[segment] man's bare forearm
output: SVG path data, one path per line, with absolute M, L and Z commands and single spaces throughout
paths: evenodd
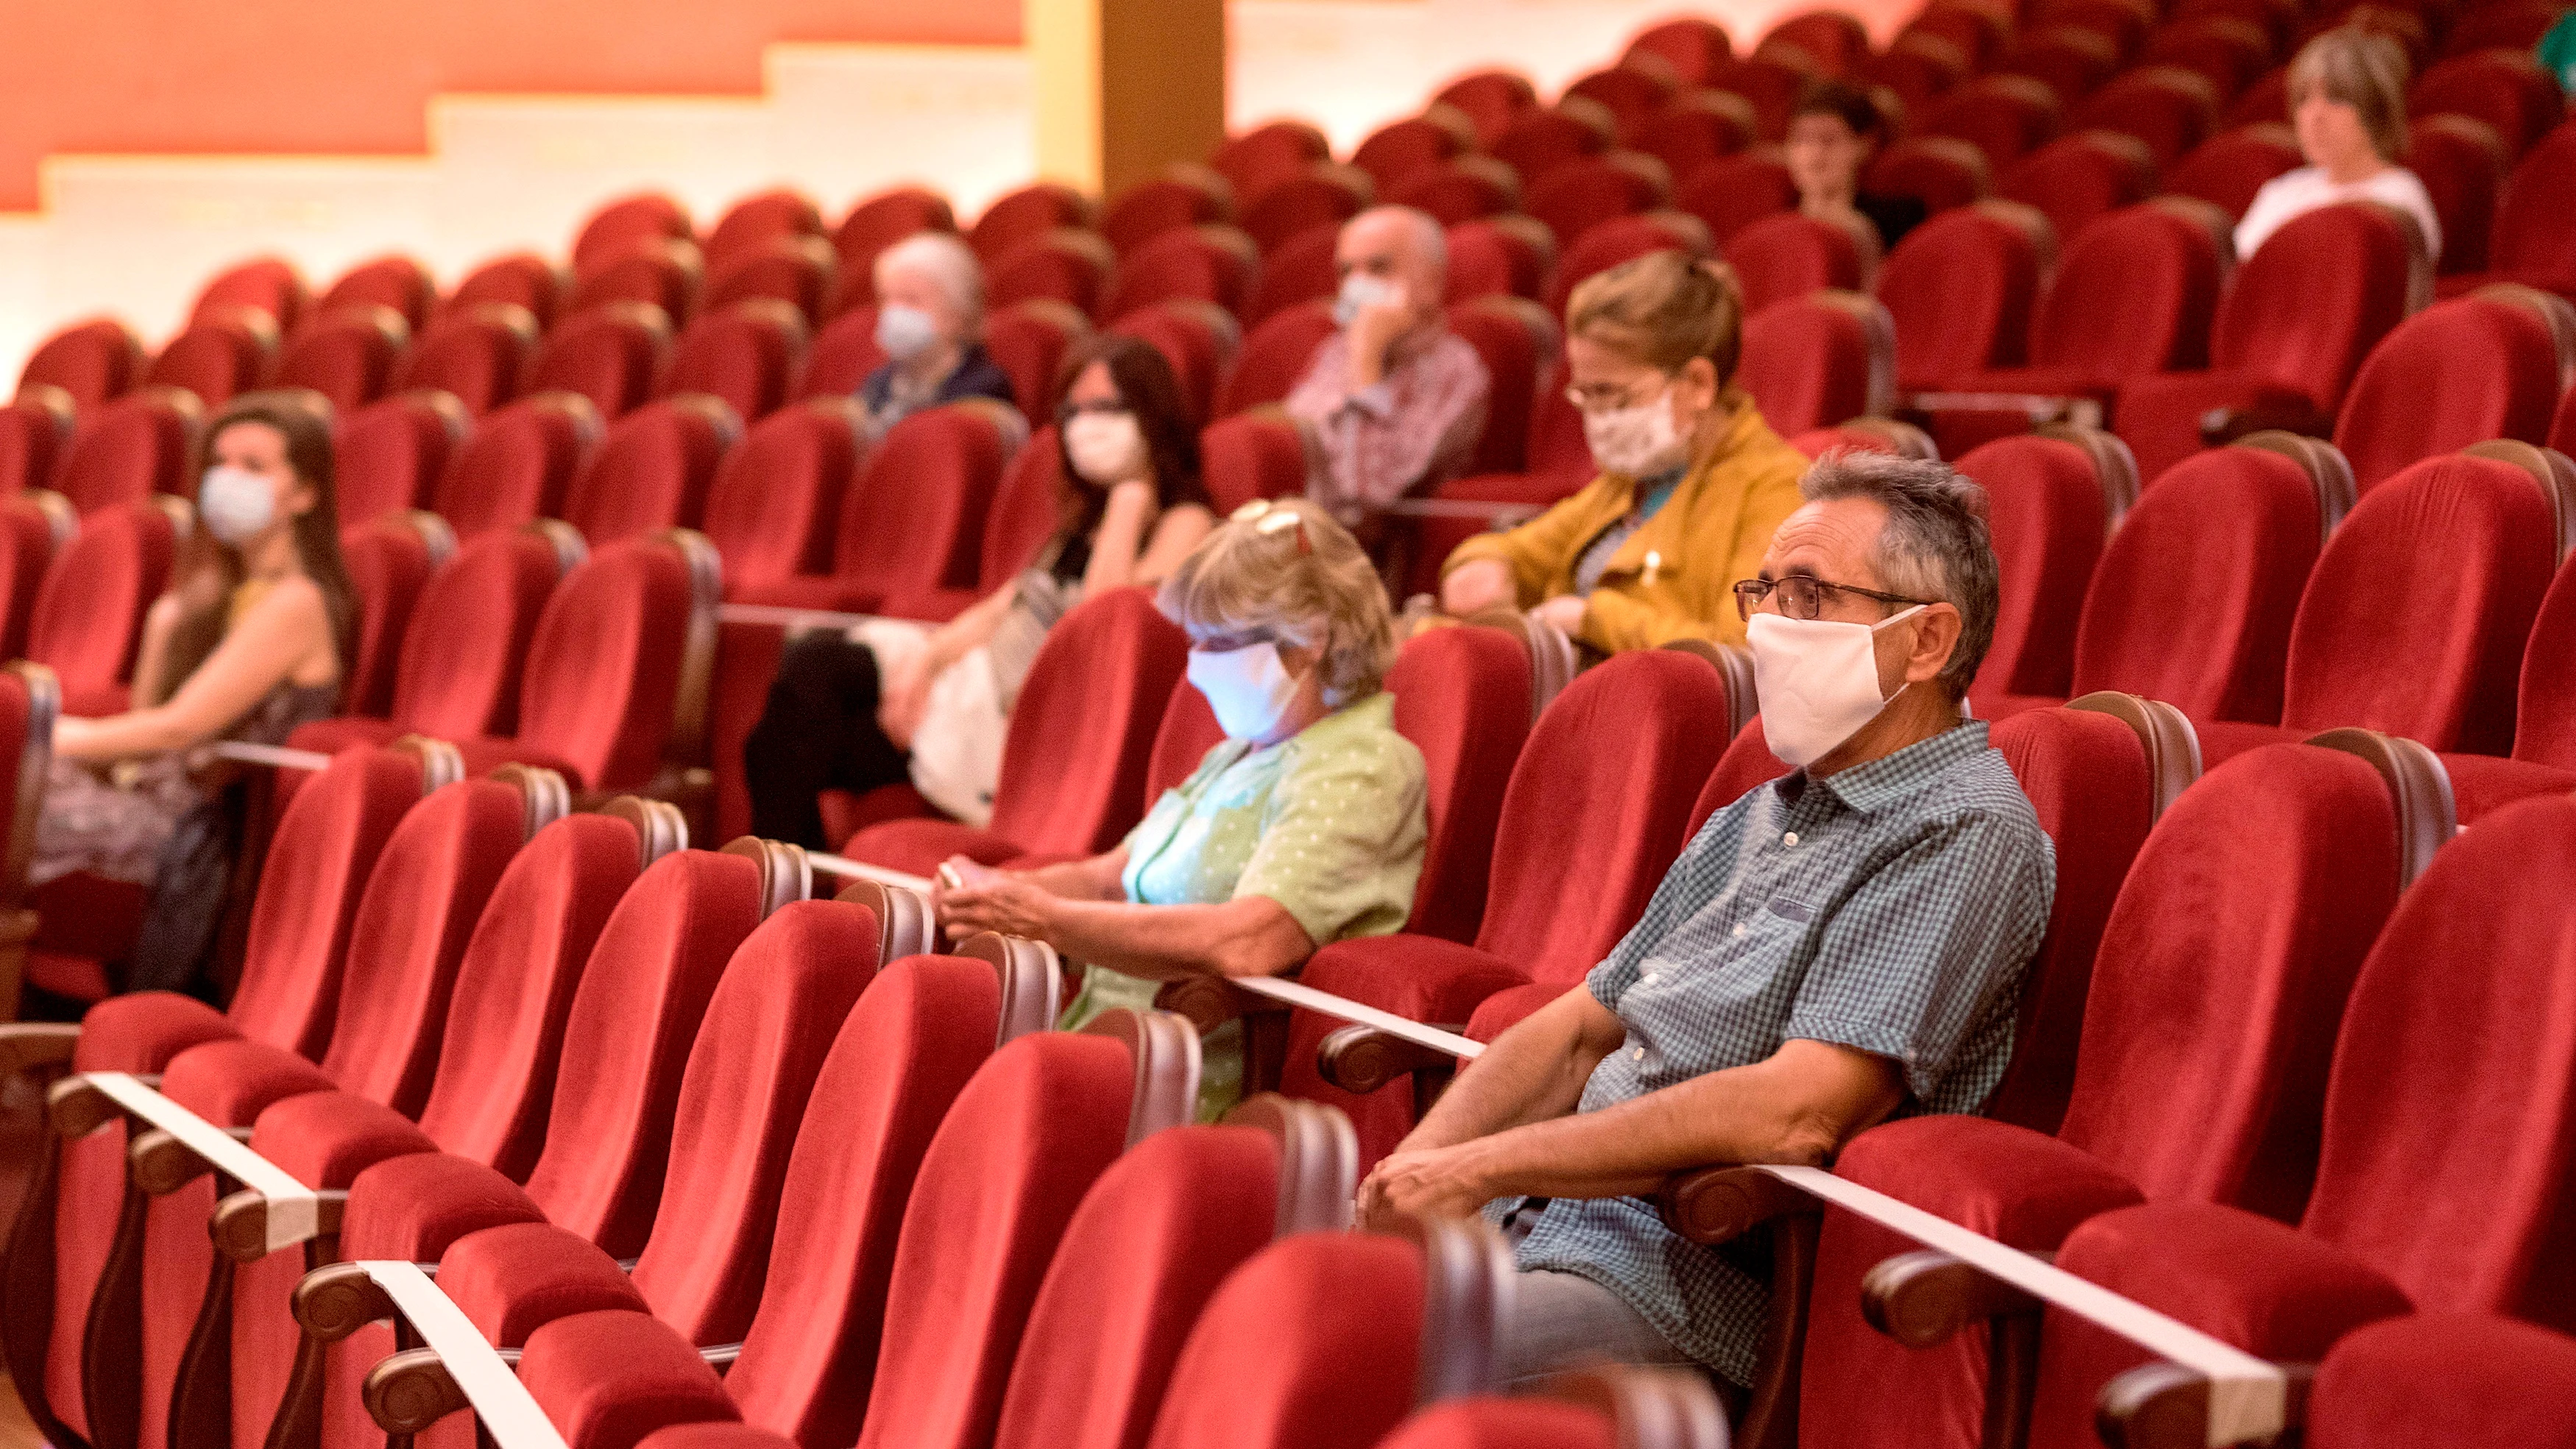
M 1487 1050 L 1464 1070 L 1397 1150 L 1408 1151 L 1448 1146 L 1572 1112 L 1595 1065 L 1618 1044 L 1618 1021 L 1579 987 L 1504 1032 Z

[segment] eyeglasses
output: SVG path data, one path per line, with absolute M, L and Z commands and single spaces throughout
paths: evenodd
M 1775 579 L 1754 578 L 1736 582 L 1732 588 L 1740 618 L 1748 619 L 1764 599 L 1775 596 L 1780 613 L 1789 618 L 1804 621 L 1816 620 L 1831 597 L 1848 594 L 1892 605 L 1922 605 L 1933 602 L 1821 580 L 1805 574 L 1791 574 Z
M 1082 403 L 1066 402 L 1057 408 L 1056 419 L 1059 425 L 1070 423 L 1076 417 L 1084 415 L 1116 416 L 1131 411 L 1126 404 L 1119 400 L 1096 400 Z
M 1639 405 L 1650 398 L 1637 387 L 1618 387 L 1596 385 L 1587 387 L 1569 386 L 1564 396 L 1579 410 L 1587 412 L 1620 410 Z

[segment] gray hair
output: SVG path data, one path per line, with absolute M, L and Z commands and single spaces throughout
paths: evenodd
M 880 252 L 874 262 L 874 276 L 880 282 L 897 269 L 912 270 L 928 278 L 958 313 L 970 334 L 979 326 L 984 307 L 984 284 L 980 263 L 971 248 L 953 233 L 924 231 L 905 238 Z
M 1937 461 L 1902 458 L 1872 451 L 1846 450 L 1826 453 L 1801 477 L 1800 492 L 1809 503 L 1850 498 L 1879 502 L 1888 514 L 1875 546 L 1873 564 L 1886 591 L 1951 604 L 1963 618 L 1960 636 L 1938 678 L 1953 701 L 1964 698 L 1993 640 L 2000 603 L 1999 567 L 1990 539 L 1988 494 L 1978 483 Z
M 1355 215 L 1345 226 L 1346 230 L 1377 219 L 1400 219 L 1409 233 L 1410 244 L 1434 276 L 1446 280 L 1448 265 L 1448 255 L 1445 230 L 1437 218 L 1413 206 L 1389 204 L 1370 207 Z

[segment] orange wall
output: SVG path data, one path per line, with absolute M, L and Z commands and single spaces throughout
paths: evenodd
M 426 149 L 425 106 L 436 91 L 755 93 L 763 44 L 789 40 L 1017 44 L 1021 0 L 1016 0 L 577 0 L 0 0 L 0 210 L 37 204 L 37 160 L 50 151 L 415 153 Z

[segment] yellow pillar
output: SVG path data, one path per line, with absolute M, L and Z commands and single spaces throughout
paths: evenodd
M 1201 161 L 1224 136 L 1225 26 L 1223 0 L 1024 0 L 1024 40 L 1034 69 L 1038 159 L 1041 175 L 1097 195 L 1111 195 L 1177 161 Z

